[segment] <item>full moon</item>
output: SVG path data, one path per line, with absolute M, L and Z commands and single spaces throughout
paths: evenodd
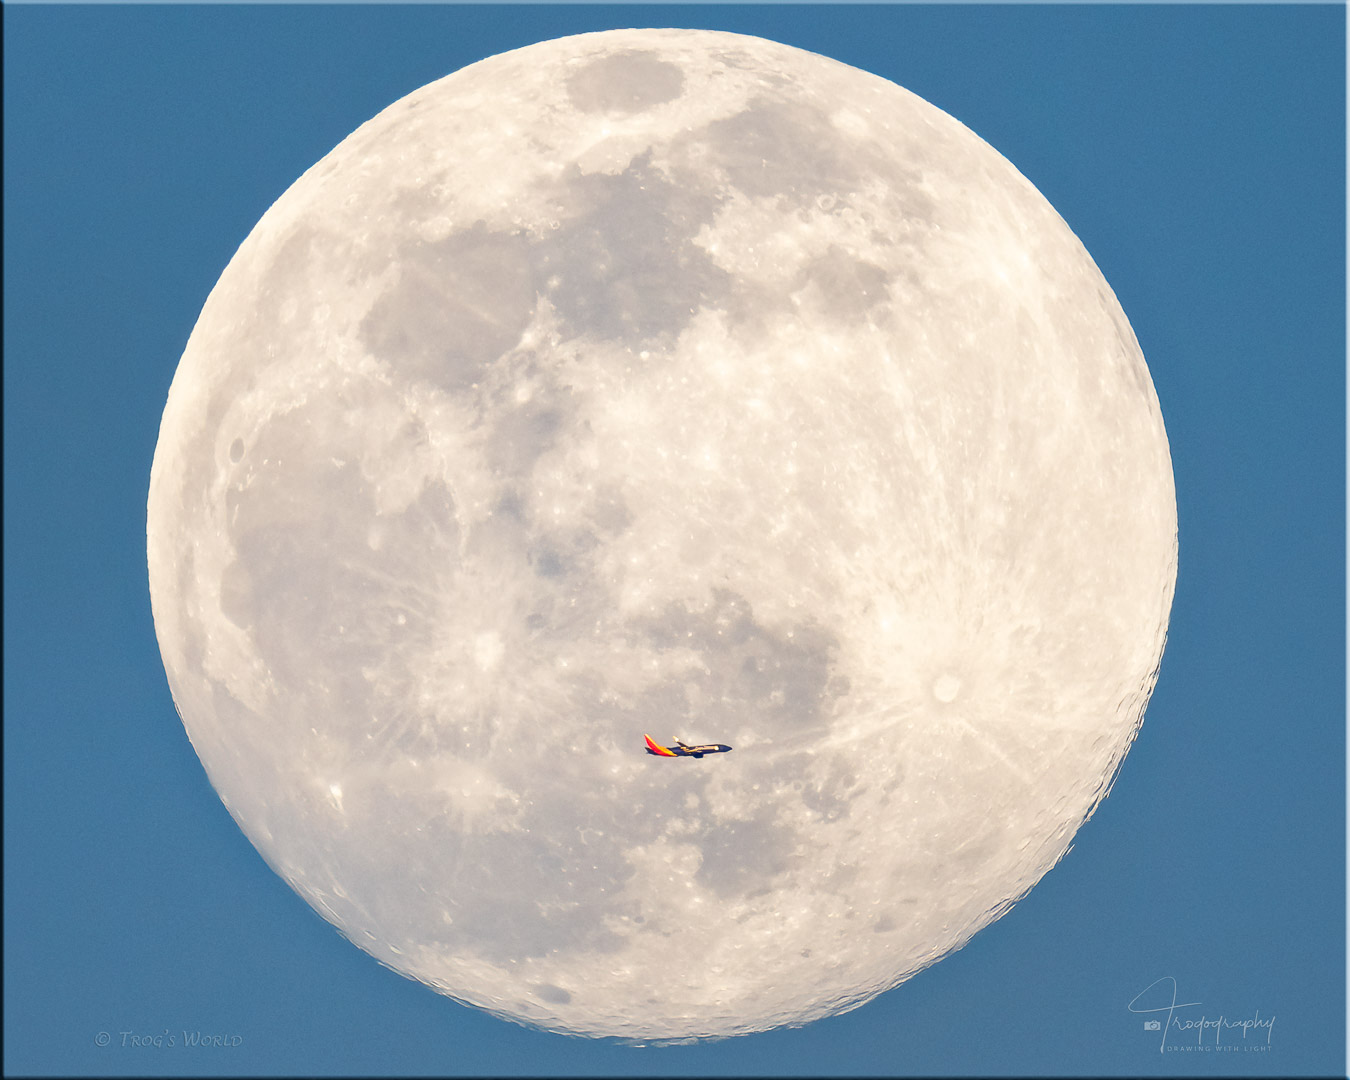
M 211 291 L 179 364 L 163 415 L 148 497 L 148 563 L 155 624 L 173 698 L 214 788 L 268 864 L 326 919 L 378 961 L 455 999 L 554 1032 L 655 1042 L 732 1035 L 807 1022 L 857 1006 L 957 949 L 1010 908 L 1059 860 L 1109 788 L 1139 727 L 1160 665 L 1176 572 L 1176 501 L 1162 413 L 1140 347 L 1111 289 L 1065 221 L 1007 160 L 951 116 L 882 78 L 786 45 L 724 32 L 624 29 L 548 41 L 472 64 L 395 102 L 316 163 L 263 215 Z M 701 758 L 647 755 L 643 736 L 733 747 Z

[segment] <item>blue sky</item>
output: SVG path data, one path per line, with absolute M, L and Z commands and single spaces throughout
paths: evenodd
M 8 1074 L 929 1075 L 1327 1075 L 1345 1073 L 1345 11 L 1344 7 L 1072 6 L 8 7 L 4 9 L 4 343 L 5 1069 Z M 146 577 L 144 508 L 159 419 L 178 358 L 211 286 L 255 221 L 296 177 L 363 121 L 411 90 L 485 56 L 552 36 L 628 25 L 698 26 L 770 36 L 886 76 L 950 112 L 994 145 L 1040 188 L 1082 239 L 1120 298 L 1146 353 L 1168 428 L 1178 493 L 1180 569 L 1167 652 L 1147 720 L 1114 789 L 1067 856 L 1012 912 L 942 963 L 852 1013 L 806 1027 L 704 1045 L 643 1050 L 533 1032 L 453 1003 L 383 968 L 343 939 L 267 868 L 215 796 L 174 712 L 154 636 Z M 1276 1018 L 1266 1051 L 1165 1053 L 1128 1002 L 1159 978 L 1174 977 L 1188 1017 Z M 183 1031 L 226 1036 L 226 1047 L 183 1047 Z M 124 1046 L 123 1034 L 176 1036 L 176 1046 Z

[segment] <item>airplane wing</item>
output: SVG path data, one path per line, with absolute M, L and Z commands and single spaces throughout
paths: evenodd
M 676 753 L 666 748 L 655 743 L 649 735 L 644 735 L 647 752 L 654 755 L 661 756 L 678 756 Z

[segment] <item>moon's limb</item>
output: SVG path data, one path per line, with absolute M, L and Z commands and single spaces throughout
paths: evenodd
M 364 125 L 283 194 L 242 245 L 207 302 L 174 379 L 152 471 L 147 540 L 156 626 L 174 698 L 214 786 L 270 865 L 361 948 L 440 991 L 514 1019 L 574 1033 L 660 1040 L 731 1034 L 804 1021 L 858 1004 L 936 960 L 1003 912 L 1060 858 L 1113 779 L 1142 718 L 1161 655 L 1175 576 L 1175 502 L 1166 437 L 1148 370 L 1124 314 L 1086 251 L 1033 186 L 961 124 L 899 87 L 829 60 L 759 39 L 700 31 L 615 31 L 553 41 L 489 59 L 415 92 Z M 643 730 L 736 745 L 736 754 L 670 763 L 643 754 Z

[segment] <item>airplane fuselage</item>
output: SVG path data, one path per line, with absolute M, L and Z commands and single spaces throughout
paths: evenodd
M 677 740 L 675 746 L 666 747 L 656 744 L 650 737 L 646 736 L 646 752 L 655 756 L 674 757 L 690 757 L 701 758 L 707 754 L 725 753 L 733 750 L 731 746 L 724 744 L 709 744 L 689 745 Z

